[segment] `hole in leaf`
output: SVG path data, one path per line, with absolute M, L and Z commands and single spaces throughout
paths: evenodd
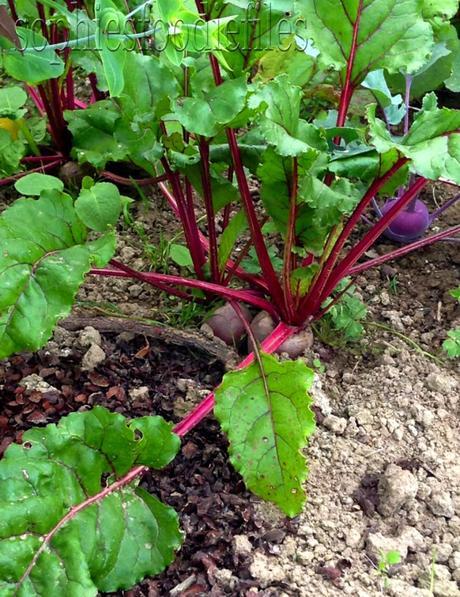
M 101 476 L 101 485 L 102 487 L 106 487 L 108 484 L 107 482 L 110 476 L 110 474 L 108 473 L 103 473 Z
M 143 439 L 143 435 L 141 431 L 139 429 L 135 429 L 134 432 L 134 437 L 136 441 L 141 441 Z
M 23 446 L 26 449 L 31 449 L 32 447 L 32 443 L 29 441 L 28 441 L 24 443 Z

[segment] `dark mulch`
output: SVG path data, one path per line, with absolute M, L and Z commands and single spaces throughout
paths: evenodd
M 157 342 L 148 342 L 141 336 L 125 340 L 113 334 L 104 334 L 104 349 L 109 356 L 105 363 L 92 373 L 83 372 L 80 367 L 82 350 L 69 347 L 69 356 L 59 357 L 45 350 L 15 357 L 0 364 L 0 455 L 11 441 L 20 441 L 23 431 L 33 426 L 57 421 L 70 412 L 89 408 L 97 404 L 131 417 L 155 413 L 174 421 L 173 401 L 183 397 L 177 386 L 177 378 L 190 378 L 212 388 L 220 380 L 225 367 L 219 363 L 210 364 L 207 357 L 189 349 Z M 233 535 L 246 534 L 253 546 L 274 553 L 289 529 L 283 522 L 276 529 L 261 519 L 254 506 L 254 498 L 246 491 L 242 482 L 227 460 L 226 443 L 215 421 L 209 418 L 183 440 L 183 449 L 177 458 L 165 471 L 147 475 L 142 482 L 144 486 L 178 511 L 186 538 L 178 557 L 172 566 L 160 576 L 145 581 L 124 595 L 154 597 L 169 595 L 171 590 L 188 579 L 188 588 L 175 594 L 187 597 L 194 595 L 248 595 L 268 596 L 274 594 L 258 588 L 257 582 L 250 578 L 248 558 L 234 553 Z M 18 384 L 22 378 L 34 373 L 39 375 L 60 392 L 27 392 Z M 234 585 L 225 587 L 216 577 L 222 568 L 229 569 L 238 580 Z M 146 385 L 151 390 L 148 399 L 131 400 L 127 390 Z

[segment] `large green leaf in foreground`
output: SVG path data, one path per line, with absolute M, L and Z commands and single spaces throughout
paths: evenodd
M 216 393 L 215 413 L 230 441 L 229 453 L 232 464 L 243 477 L 248 488 L 261 498 L 274 502 L 290 517 L 300 513 L 305 500 L 305 495 L 302 485 L 307 476 L 307 465 L 301 452 L 315 427 L 314 416 L 310 408 L 312 402 L 307 392 L 313 381 L 313 372 L 300 360 L 292 362 L 279 362 L 275 357 L 262 353 L 260 363 L 255 362 L 245 369 L 228 373 Z
M 171 430 L 171 425 L 159 417 L 145 417 L 129 422 L 122 416 L 98 407 L 91 411 L 72 414 L 62 419 L 58 424 L 28 431 L 23 435 L 23 444 L 10 446 L 0 464 L 0 595 L 26 597 L 89 597 L 97 595 L 98 591 L 114 591 L 132 586 L 145 576 L 159 573 L 171 562 L 182 541 L 176 512 L 137 486 L 137 479 L 126 474 L 139 464 L 160 470 L 176 456 L 181 441 Z
M 69 313 L 78 289 L 93 264 L 103 267 L 113 255 L 115 248 L 115 235 L 110 232 L 93 241 L 87 240 L 87 228 L 78 217 L 71 197 L 57 190 L 45 190 L 39 199 L 24 198 L 17 201 L 0 215 L 0 359 L 23 350 L 38 350 L 48 340 L 57 321 Z

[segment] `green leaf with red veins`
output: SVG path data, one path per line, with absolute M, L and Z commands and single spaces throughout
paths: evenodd
M 320 53 L 320 59 L 325 67 L 332 67 L 344 74 L 353 51 L 353 33 L 357 27 L 357 42 L 351 79 L 352 84 L 356 86 L 367 76 L 368 72 L 382 68 L 392 72 L 404 71 L 411 73 L 420 69 L 429 58 L 433 43 L 433 32 L 430 24 L 423 19 L 423 9 L 420 0 L 300 0 L 299 4 L 305 18 L 308 32 Z
M 205 2 L 211 12 L 211 18 L 224 17 L 237 17 L 237 23 L 230 23 L 225 32 L 229 43 L 225 56 L 231 71 L 237 75 L 245 70 L 250 72 L 252 68 L 268 50 L 282 48 L 289 36 L 291 46 L 295 46 L 292 33 L 297 30 L 298 23 L 294 0 L 276 0 L 256 2 L 252 0 L 215 0 L 211 2 Z M 304 60 L 304 68 L 308 68 L 308 60 Z
M 268 148 L 264 153 L 262 162 L 258 169 L 257 173 L 261 182 L 260 195 L 265 208 L 272 219 L 277 229 L 281 234 L 286 235 L 289 214 L 290 198 L 290 190 L 292 178 L 292 159 L 280 156 L 276 152 L 273 148 Z M 310 152 L 304 155 L 300 161 L 300 176 L 304 171 L 308 172 L 309 167 L 313 164 L 318 154 L 314 150 L 310 150 Z M 298 222 L 300 217 L 298 213 Z
M 460 114 L 460 110 L 437 107 L 437 100 L 435 94 L 430 94 L 424 97 L 422 110 L 418 113 L 414 122 L 408 133 L 405 137 L 393 137 L 388 131 L 384 123 L 375 117 L 375 106 L 371 106 L 368 110 L 368 116 L 371 142 L 381 154 L 394 148 L 412 161 L 412 169 L 418 174 L 433 181 L 445 176 L 460 185 L 460 131 Z
M 308 393 L 315 374 L 301 360 L 279 362 L 275 357 L 261 353 L 259 362 L 255 362 L 245 369 L 227 373 L 216 392 L 215 414 L 230 442 L 229 451 L 231 461 L 236 470 L 241 474 L 248 488 L 261 498 L 271 501 L 291 518 L 301 513 L 305 500 L 303 484 L 307 477 L 307 465 L 302 451 L 306 446 L 308 438 L 315 430 L 315 420 L 311 407 L 312 401 Z
M 361 196 L 360 189 L 344 178 L 337 179 L 329 187 L 314 175 L 318 152 L 311 150 L 298 159 L 299 188 L 297 204 L 296 235 L 298 245 L 316 254 L 320 254 L 329 231 L 340 222 L 343 216 L 350 213 Z M 260 196 L 266 209 L 273 221 L 277 229 L 282 235 L 286 234 L 290 205 L 290 192 L 292 181 L 292 158 L 283 158 L 276 153 L 273 148 L 268 148 L 264 155 L 263 160 L 258 172 L 261 182 Z
M 96 406 L 92 411 L 70 414 L 55 425 L 30 430 L 23 435 L 23 445 L 11 444 L 0 464 L 0 506 L 2 513 L 0 524 L 0 594 L 5 597 L 16 595 L 23 597 L 95 596 L 101 591 L 110 592 L 129 588 L 146 576 L 159 573 L 171 562 L 182 541 L 177 515 L 173 509 L 138 487 L 138 476 L 129 473 L 136 467 L 145 466 L 157 469 L 164 468 L 176 456 L 181 440 L 171 431 L 171 425 L 160 417 L 145 417 L 129 421 L 121 415 Z

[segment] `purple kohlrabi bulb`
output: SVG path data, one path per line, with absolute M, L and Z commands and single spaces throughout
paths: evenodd
M 422 200 L 417 199 L 407 208 L 400 212 L 385 231 L 384 235 L 392 240 L 403 243 L 407 243 L 417 239 L 424 235 L 432 220 L 427 207 Z M 390 199 L 381 209 L 382 215 L 386 214 L 399 199 Z

